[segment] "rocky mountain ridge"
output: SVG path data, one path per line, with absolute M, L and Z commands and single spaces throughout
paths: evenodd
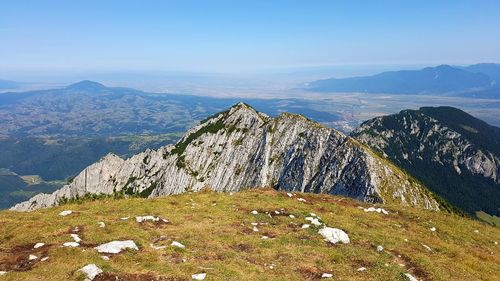
M 337 194 L 368 202 L 393 202 L 437 210 L 440 206 L 428 190 L 398 168 L 355 140 L 333 129 L 322 126 L 300 115 L 285 113 L 275 118 L 256 111 L 246 104 L 240 103 L 190 129 L 176 145 L 168 145 L 156 150 L 148 150 L 125 160 L 115 155 L 110 154 L 85 169 L 69 184 L 51 194 L 41 194 L 15 206 L 13 210 L 25 211 L 57 205 L 60 201 L 90 194 L 112 194 L 118 192 L 129 194 L 139 194 L 144 197 L 155 197 L 209 188 L 218 191 L 232 192 L 255 187 L 272 187 L 279 190 Z
M 425 107 L 418 110 L 404 110 L 397 114 L 375 118 L 364 123 L 350 135 L 371 147 L 422 181 L 433 191 L 453 204 L 470 213 L 483 210 L 491 214 L 499 215 L 500 197 L 500 129 L 489 125 L 482 121 L 473 117 L 458 109 L 449 107 Z

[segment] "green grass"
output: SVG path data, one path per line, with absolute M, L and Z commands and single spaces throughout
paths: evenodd
M 82 276 L 74 272 L 88 263 L 95 263 L 106 272 L 122 276 L 129 274 L 141 274 L 173 280 L 191 280 L 191 274 L 206 272 L 208 280 L 317 280 L 323 272 L 333 273 L 334 280 L 403 280 L 401 273 L 411 272 L 420 280 L 495 280 L 500 274 L 500 247 L 494 241 L 500 242 L 500 229 L 476 221 L 450 214 L 393 205 L 384 206 L 391 214 L 366 213 L 358 206 L 369 206 L 343 197 L 297 193 L 296 197 L 290 198 L 284 193 L 265 189 L 244 191 L 233 194 L 209 192 L 189 193 L 154 199 L 135 198 L 121 199 L 103 198 L 78 204 L 70 203 L 58 207 L 27 213 L 0 211 L 0 270 L 4 270 L 7 262 L 15 258 L 26 258 L 31 253 L 42 256 L 40 250 L 31 249 L 36 242 L 44 242 L 51 245 L 46 250 L 50 260 L 35 263 L 29 271 L 9 271 L 1 280 L 83 280 Z M 68 248 L 58 247 L 71 239 L 67 231 L 80 225 L 83 242 L 91 246 L 119 239 L 132 239 L 141 247 L 138 252 L 125 252 L 111 257 L 109 261 L 104 261 L 92 247 Z M 310 212 L 316 213 L 328 226 L 342 229 L 349 234 L 352 243 L 344 245 L 331 245 L 325 242 L 315 229 L 300 229 Z M 155 215 L 168 219 L 172 224 L 160 225 L 135 223 L 134 215 Z M 154 250 L 149 244 L 168 245 L 174 240 L 186 245 L 184 251 L 170 246 L 162 250 Z M 67 217 L 57 216 L 60 211 L 69 209 L 77 212 Z M 287 216 L 267 216 L 266 211 L 272 213 L 276 210 L 287 212 Z M 252 222 L 265 223 L 258 226 L 259 232 L 252 231 Z M 379 254 L 375 249 L 377 245 L 382 245 L 386 250 Z M 97 221 L 106 222 L 106 228 L 98 228 Z M 306 203 L 298 202 L 297 197 L 306 198 Z M 363 272 L 356 271 L 361 266 L 368 268 Z M 263 234 L 272 238 L 267 240 L 260 239 Z M 259 215 L 249 214 L 253 210 L 259 210 Z M 428 251 L 422 244 L 429 246 L 433 252 Z M 431 226 L 438 229 L 434 232 L 430 231 Z M 293 214 L 296 218 L 289 218 L 288 213 Z M 126 222 L 121 217 L 131 217 Z M 155 241 L 163 235 L 163 240 Z

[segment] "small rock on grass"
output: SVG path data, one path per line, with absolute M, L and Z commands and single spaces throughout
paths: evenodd
M 366 268 L 365 267 L 361 267 L 356 270 L 359 272 L 366 271 Z
M 197 281 L 204 280 L 206 277 L 206 273 L 199 273 L 197 274 L 193 274 L 192 277 L 193 280 L 199 280 Z
M 171 246 L 177 247 L 182 249 L 186 248 L 184 247 L 186 246 L 176 241 L 173 241 L 171 244 Z
M 7 274 L 7 272 L 5 271 L 0 271 L 0 276 Z
M 106 226 L 104 222 L 101 221 L 101 222 L 96 223 L 98 224 L 100 228 L 104 228 Z
M 339 242 L 346 244 L 350 243 L 350 240 L 348 236 L 344 231 L 340 229 L 327 227 L 325 226 L 324 228 L 320 229 L 318 233 L 324 237 L 327 241 L 333 244 L 335 244 Z
M 108 243 L 100 245 L 94 248 L 100 253 L 105 253 L 116 254 L 121 252 L 121 251 L 126 249 L 139 250 L 137 246 L 134 241 L 130 240 L 127 240 L 123 241 L 112 241 Z
M 72 212 L 71 210 L 65 210 L 59 213 L 60 216 L 67 216 L 73 213 Z
M 419 280 L 415 278 L 415 277 L 408 273 L 405 273 L 404 275 L 406 279 L 406 280 L 411 281 L 417 281 Z
M 258 213 L 258 211 L 254 210 L 250 212 L 252 213 L 250 214 L 257 215 Z
M 321 277 L 322 278 L 332 278 L 333 276 L 333 274 L 329 273 L 323 273 Z
M 76 247 L 80 246 L 80 244 L 76 242 L 66 242 L 62 245 L 65 247 Z
M 28 258 L 28 260 L 34 260 L 38 259 L 38 257 L 32 254 L 30 254 Z
M 383 246 L 379 245 L 376 247 L 377 252 L 382 252 L 384 250 Z
M 96 276 L 103 272 L 101 269 L 94 264 L 89 264 L 83 267 L 84 268 L 79 269 L 79 271 L 85 274 L 87 278 L 86 277 L 85 281 L 89 281 L 93 280 Z
M 36 249 L 44 246 L 46 244 L 44 243 L 38 242 L 40 243 L 36 243 L 33 248 Z

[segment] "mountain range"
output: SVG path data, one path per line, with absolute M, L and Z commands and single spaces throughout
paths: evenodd
M 487 63 L 460 67 L 442 65 L 435 67 L 427 67 L 420 70 L 406 70 L 385 72 L 371 76 L 355 77 L 338 79 L 332 78 L 314 81 L 306 84 L 306 89 L 311 91 L 320 92 L 350 92 L 371 93 L 394 94 L 421 95 L 442 95 L 468 97 L 483 98 L 500 98 L 500 64 L 485 64 Z
M 63 201 L 85 196 L 89 194 L 110 194 L 121 193 L 151 198 L 208 188 L 218 191 L 232 192 L 250 188 L 267 187 L 294 192 L 310 192 L 343 195 L 367 202 L 389 202 L 437 210 L 446 207 L 439 203 L 430 191 L 413 178 L 360 143 L 336 130 L 325 127 L 300 115 L 284 113 L 275 118 L 259 112 L 246 104 L 240 103 L 227 110 L 210 117 L 191 129 L 174 145 L 168 145 L 156 150 L 147 150 L 125 160 L 111 153 L 85 169 L 67 185 L 52 194 L 39 194 L 28 201 L 15 205 L 14 210 L 24 211 L 53 206 Z

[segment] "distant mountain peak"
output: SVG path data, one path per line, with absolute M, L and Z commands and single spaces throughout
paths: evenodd
M 78 90 L 102 90 L 107 88 L 107 87 L 100 83 L 93 81 L 88 80 L 84 80 L 70 85 L 66 87 L 67 89 Z

